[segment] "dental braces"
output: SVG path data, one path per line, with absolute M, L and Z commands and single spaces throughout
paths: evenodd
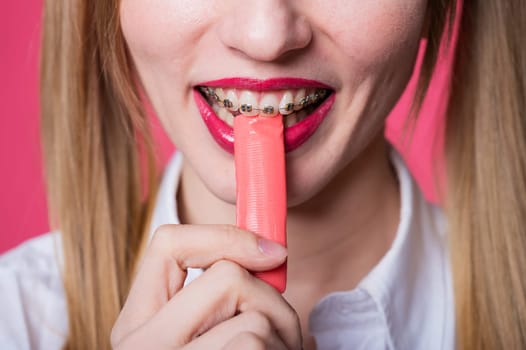
M 241 104 L 237 110 L 233 110 L 233 102 L 227 98 L 221 99 L 212 87 L 201 87 L 201 89 L 207 96 L 211 98 L 221 107 L 226 108 L 233 112 L 239 111 L 241 113 L 250 113 L 255 111 L 266 114 L 274 114 L 275 110 L 275 106 L 268 105 L 261 108 L 255 108 L 250 104 Z M 327 95 L 327 90 L 320 90 L 304 97 L 296 104 L 292 103 L 288 103 L 283 107 L 278 108 L 278 111 L 283 115 L 287 115 L 300 110 L 317 103 Z

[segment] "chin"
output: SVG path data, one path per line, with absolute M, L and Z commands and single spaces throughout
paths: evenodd
M 287 204 L 289 208 L 295 207 L 303 204 L 313 199 L 330 181 L 330 171 L 321 171 L 315 174 L 310 170 L 300 173 L 290 170 L 287 174 Z M 236 205 L 236 187 L 235 172 L 233 164 L 230 166 L 225 166 L 221 172 L 216 169 L 210 169 L 205 166 L 201 170 L 197 169 L 197 175 L 210 193 L 221 201 L 232 205 Z M 300 175 L 298 176 L 292 175 L 295 173 Z
M 323 191 L 333 178 L 337 169 L 327 164 L 319 167 L 318 169 L 311 169 L 302 173 L 302 176 L 288 176 L 287 187 L 287 199 L 288 207 L 291 208 L 300 206 L 313 200 Z

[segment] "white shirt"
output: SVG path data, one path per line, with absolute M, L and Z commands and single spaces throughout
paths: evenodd
M 400 220 L 395 239 L 390 249 L 377 265 L 353 290 L 330 293 L 321 299 L 312 310 L 309 320 L 309 331 L 315 338 L 319 349 L 399 349 L 454 349 L 454 311 L 452 291 L 452 283 L 445 236 L 445 221 L 441 210 L 426 202 L 398 154 L 393 152 L 392 161 L 396 169 L 400 186 L 401 200 Z M 50 233 L 30 240 L 0 257 L 0 348 L 5 349 L 60 349 L 67 333 L 67 314 L 60 272 L 60 236 L 56 233 Z M 151 233 L 161 224 L 178 224 L 176 194 L 183 157 L 177 152 L 165 170 L 152 220 Z M 190 269 L 187 284 L 202 272 L 198 269 Z

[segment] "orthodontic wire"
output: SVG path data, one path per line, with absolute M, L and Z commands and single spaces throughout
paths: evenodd
M 298 104 L 290 103 L 287 104 L 286 107 L 278 108 L 279 111 L 292 112 L 297 107 L 301 109 L 305 108 L 310 105 L 318 102 L 322 98 L 326 95 L 326 90 L 321 90 L 311 95 L 303 97 Z M 233 103 L 228 99 L 221 99 L 214 90 L 213 88 L 209 87 L 204 87 L 200 89 L 207 95 L 212 98 L 218 103 L 220 107 L 227 108 L 229 109 L 233 107 Z M 240 113 L 256 111 L 261 112 L 268 114 L 274 113 L 274 106 L 266 106 L 263 108 L 253 108 L 252 105 L 243 104 L 238 107 L 238 111 L 242 112 Z

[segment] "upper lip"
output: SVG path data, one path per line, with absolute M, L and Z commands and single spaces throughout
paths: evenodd
M 224 78 L 200 83 L 196 86 L 220 87 L 223 88 L 232 88 L 249 90 L 260 91 L 280 90 L 291 89 L 308 88 L 306 87 L 320 88 L 334 90 L 331 86 L 318 81 L 303 78 L 285 77 L 273 78 L 261 80 L 263 79 L 240 77 L 231 77 L 229 78 Z

